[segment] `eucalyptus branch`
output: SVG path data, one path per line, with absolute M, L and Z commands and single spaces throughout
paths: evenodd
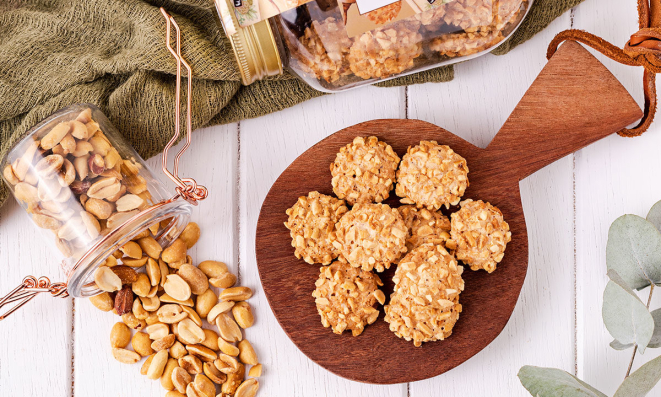
M 635 344 L 633 352 L 627 371 L 625 378 L 626 379 L 630 375 L 633 363 L 637 352 L 638 346 L 636 345 Z M 652 297 L 654 291 L 655 285 L 656 284 L 652 283 L 650 285 L 650 291 L 647 303 L 646 306 L 648 310 L 649 308 L 651 303 Z

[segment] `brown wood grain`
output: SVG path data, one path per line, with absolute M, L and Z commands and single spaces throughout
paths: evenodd
M 540 74 L 491 144 L 485 149 L 478 148 L 440 127 L 418 120 L 376 120 L 356 125 L 335 133 L 313 146 L 293 162 L 274 183 L 262 206 L 256 232 L 256 257 L 263 289 L 275 316 L 286 333 L 302 352 L 329 371 L 349 379 L 368 383 L 389 384 L 415 381 L 433 377 L 454 368 L 476 354 L 497 337 L 509 320 L 526 276 L 528 261 L 528 239 L 519 190 L 519 181 L 539 169 L 638 120 L 643 113 L 626 91 L 604 66 L 578 44 L 568 41 L 557 53 Z M 355 136 L 373 136 L 390 144 L 401 157 L 409 146 L 418 144 L 422 140 L 433 140 L 448 145 L 468 160 L 470 186 L 463 197 L 488 201 L 500 208 L 512 231 L 512 238 L 502 262 L 494 273 L 464 271 L 465 291 L 460 295 L 463 311 L 451 337 L 444 341 L 426 343 L 418 348 L 394 335 L 383 320 L 383 314 L 357 338 L 346 332 L 340 337 L 322 326 L 311 296 L 320 266 L 307 264 L 294 258 L 289 231 L 282 225 L 287 219 L 285 212 L 299 197 L 315 190 L 325 194 L 332 194 L 330 164 L 341 147 L 351 142 Z M 390 296 L 394 267 L 380 275 L 385 283 L 384 292 Z M 398 206 L 397 197 L 391 197 L 386 203 Z

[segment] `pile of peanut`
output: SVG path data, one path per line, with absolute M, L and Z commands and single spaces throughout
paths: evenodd
M 134 158 L 121 154 L 108 138 L 97 121 L 93 119 L 92 110 L 88 107 L 71 120 L 58 122 L 40 138 L 29 139 L 16 150 L 16 158 L 10 156 L 3 170 L 3 176 L 12 188 L 15 196 L 31 216 L 34 223 L 40 228 L 52 231 L 56 246 L 65 257 L 77 259 L 101 236 L 105 235 L 138 213 L 154 204 L 154 200 L 148 188 L 145 170 L 141 164 Z
M 200 227 L 195 223 L 189 223 L 178 239 L 164 250 L 153 236 L 159 229 L 158 223 L 133 238 L 113 254 L 94 273 L 95 284 L 104 292 L 89 299 L 101 311 L 113 311 L 123 319 L 114 325 L 109 336 L 113 357 L 124 364 L 134 364 L 146 357 L 140 372 L 153 380 L 159 379 L 168 397 L 254 397 L 258 391 L 262 367 L 250 342 L 244 338 L 242 330 L 250 327 L 255 323 L 251 307 L 246 301 L 253 295 L 251 288 L 235 286 L 237 279 L 222 262 L 204 261 L 195 266 L 187 252 L 200 238 Z M 223 289 L 218 296 L 209 286 Z M 202 327 L 215 324 L 218 332 Z

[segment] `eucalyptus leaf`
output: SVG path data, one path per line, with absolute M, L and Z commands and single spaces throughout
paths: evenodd
M 604 323 L 609 332 L 620 344 L 625 345 L 635 343 L 643 354 L 645 349 L 651 340 L 655 325 L 651 314 L 645 305 L 629 287 L 619 275 L 617 272 L 611 269 L 608 273 L 611 280 L 607 285 L 603 297 L 602 315 Z
M 657 229 L 661 231 L 661 201 L 659 201 L 653 205 L 648 214 L 646 218 L 649 222 L 653 224 Z
M 532 396 L 541 397 L 607 397 L 607 396 L 574 376 L 564 371 L 553 368 L 547 368 L 531 366 L 524 366 L 519 371 L 518 376 L 523 386 L 529 391 Z
M 654 332 L 653 330 L 653 335 L 648 345 L 649 348 L 657 348 L 661 347 L 661 309 L 657 309 L 653 311 L 651 313 L 655 324 Z
M 611 347 L 616 350 L 626 350 L 633 347 L 636 344 L 631 343 L 627 344 L 623 344 L 616 340 L 613 340 L 610 344 Z M 652 346 L 648 344 L 648 347 L 652 347 Z
M 661 379 L 661 356 L 660 356 L 643 365 L 623 381 L 613 397 L 643 397 L 647 395 Z
M 625 215 L 615 220 L 609 229 L 607 247 L 607 268 L 616 270 L 629 286 L 635 289 L 642 289 L 653 283 L 657 284 L 661 283 L 661 232 L 650 222 L 636 215 Z

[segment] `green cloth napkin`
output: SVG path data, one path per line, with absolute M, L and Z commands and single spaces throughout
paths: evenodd
M 243 87 L 230 45 L 218 24 L 213 2 L 206 0 L 0 0 L 0 159 L 4 156 L 21 135 L 42 119 L 59 109 L 74 103 L 88 102 L 98 105 L 119 130 L 145 159 L 158 154 L 172 135 L 176 65 L 164 45 L 165 22 L 158 8 L 163 5 L 175 18 L 182 29 L 182 52 L 194 69 L 193 98 L 193 128 L 228 123 L 277 111 L 321 95 L 288 73 Z M 563 13 L 584 0 L 535 0 L 529 15 L 514 35 L 494 52 L 504 54 L 540 31 Z M 389 81 L 378 85 L 389 86 L 448 81 L 453 78 L 453 67 L 443 67 Z M 0 183 L 0 204 L 8 198 L 8 188 Z

